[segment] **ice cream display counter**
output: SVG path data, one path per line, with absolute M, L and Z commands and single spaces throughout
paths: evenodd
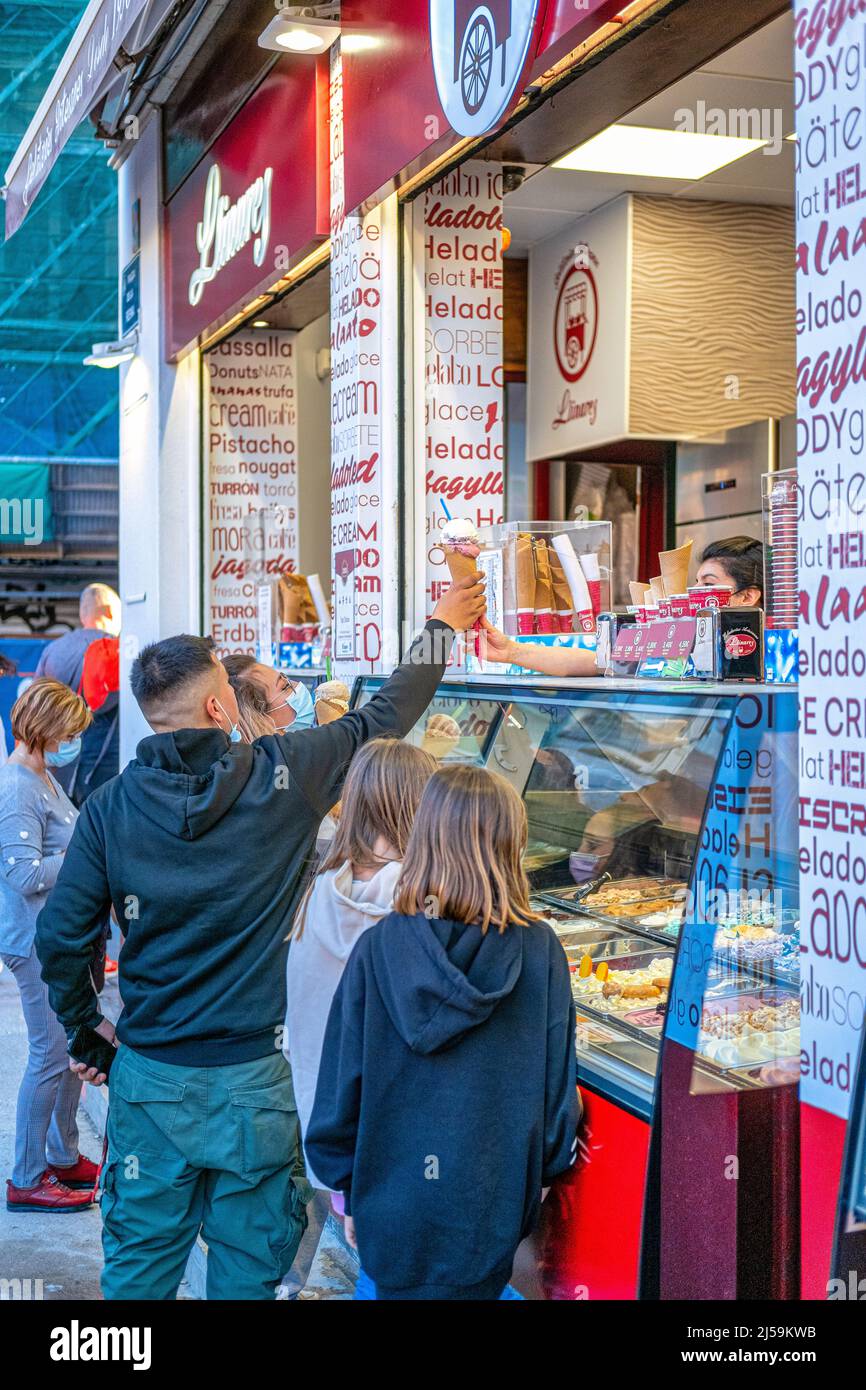
M 490 675 L 446 679 L 420 725 L 409 736 L 444 761 L 470 761 L 500 773 L 518 790 L 527 809 L 529 835 L 525 863 L 537 907 L 554 926 L 569 960 L 577 1015 L 578 1077 L 585 1103 L 580 1162 L 548 1197 L 536 1243 L 535 1295 L 554 1299 L 794 1297 L 798 1262 L 796 1108 L 799 1049 L 799 919 L 797 889 L 797 755 L 796 688 L 672 681 L 511 678 Z M 352 701 L 363 704 L 380 682 L 372 677 L 356 682 Z

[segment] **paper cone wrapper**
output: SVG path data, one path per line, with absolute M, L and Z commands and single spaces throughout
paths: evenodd
M 554 549 L 549 548 L 548 555 L 550 565 L 554 598 L 554 609 L 559 632 L 573 632 L 574 610 L 573 598 L 564 572 L 560 558 Z
M 632 604 L 637 607 L 644 607 L 647 595 L 650 591 L 650 585 L 642 582 L 630 581 L 629 586 Z
M 655 606 L 666 598 L 662 576 L 652 578 L 649 582 L 652 604 Z
M 675 550 L 659 552 L 659 562 L 666 597 L 686 592 L 693 541 L 689 540 L 683 545 Z
M 533 550 L 535 566 L 535 587 L 534 598 L 536 629 L 539 634 L 549 634 L 559 629 L 554 614 L 554 597 L 550 563 L 547 543 L 543 540 L 537 540 L 534 544 Z
M 534 630 L 535 604 L 535 569 L 532 548 L 532 541 L 530 535 L 518 535 L 516 545 L 516 563 L 515 582 L 517 613 L 517 629 L 519 634 L 524 635 L 532 634 Z

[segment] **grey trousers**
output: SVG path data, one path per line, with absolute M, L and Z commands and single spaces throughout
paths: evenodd
M 19 988 L 29 1044 L 28 1060 L 17 1098 L 15 1152 L 12 1180 L 16 1187 L 29 1188 L 36 1185 L 48 1165 L 69 1166 L 77 1162 L 79 1138 L 76 1117 L 82 1086 L 80 1078 L 69 1070 L 66 1035 L 49 1003 L 47 988 L 41 978 L 39 962 L 33 947 L 28 957 L 3 954 L 0 958 L 13 975 Z

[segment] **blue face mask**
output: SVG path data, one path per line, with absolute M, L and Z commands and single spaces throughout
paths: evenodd
M 80 754 L 82 741 L 80 736 L 74 739 L 61 742 L 56 751 L 43 753 L 46 765 L 53 767 L 63 767 L 74 761 Z
M 217 703 L 221 712 L 228 719 L 230 726 L 228 733 L 229 738 L 231 743 L 235 744 L 242 742 L 242 734 L 238 725 L 232 722 L 226 711 L 218 700 Z
M 277 731 L 288 733 L 314 726 L 315 712 L 313 699 L 307 687 L 302 682 L 298 681 L 286 700 L 271 708 L 272 714 L 282 708 L 291 708 L 295 713 L 295 717 L 292 723 L 287 728 Z

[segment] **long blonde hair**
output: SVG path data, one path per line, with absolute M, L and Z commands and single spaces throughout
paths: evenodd
M 323 858 L 299 906 L 292 935 L 297 938 L 303 931 L 308 903 L 316 879 L 349 861 L 354 871 L 380 867 L 385 862 L 374 848 L 381 838 L 394 848 L 396 859 L 403 859 L 408 844 L 415 814 L 425 787 L 437 766 L 435 758 L 417 747 L 393 738 L 378 738 L 364 745 L 352 761 L 341 799 L 342 811 L 330 850 Z
M 474 766 L 459 765 L 441 768 L 431 777 L 421 799 L 394 898 L 394 910 L 411 916 L 422 911 L 431 916 L 479 925 L 484 933 L 493 924 L 501 934 L 510 923 L 529 925 L 542 917 L 530 907 L 528 881 L 521 862 L 527 839 L 527 821 L 524 806 L 516 791 L 503 777 Z

